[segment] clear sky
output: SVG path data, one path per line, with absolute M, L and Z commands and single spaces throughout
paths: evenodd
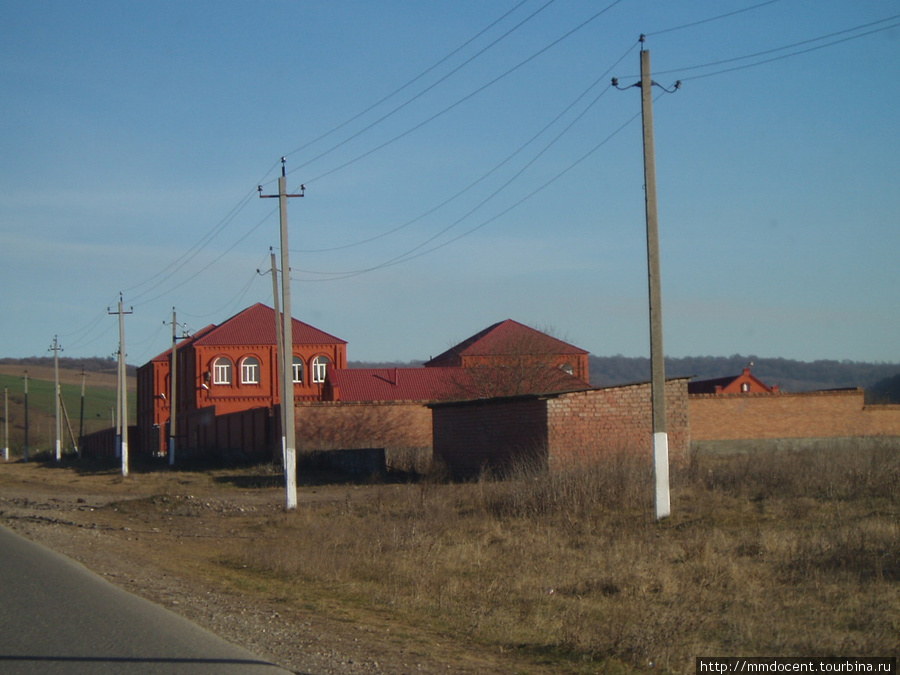
M 900 5 L 894 0 L 530 0 L 140 1 L 0 1 L 0 357 L 45 356 L 55 334 L 67 357 L 109 356 L 117 351 L 116 302 L 124 295 L 128 363 L 142 364 L 170 345 L 172 307 L 192 331 L 223 320 L 255 302 L 272 303 L 269 249 L 279 250 L 277 200 L 257 198 L 257 184 L 271 195 L 285 155 L 289 190 L 307 192 L 289 205 L 293 316 L 348 341 L 349 360 L 423 360 L 493 323 L 509 318 L 549 331 L 597 355 L 649 355 L 640 97 L 638 88 L 610 88 L 613 75 L 626 87 L 639 79 L 639 34 L 646 33 L 656 83 L 679 92 L 655 91 L 654 113 L 666 353 L 672 356 L 723 355 L 900 362 L 900 116 Z

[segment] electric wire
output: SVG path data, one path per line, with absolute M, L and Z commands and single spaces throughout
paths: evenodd
M 307 279 L 299 281 L 312 282 L 335 281 L 354 277 L 395 266 L 432 253 L 476 232 L 511 212 L 547 188 L 590 157 L 617 134 L 640 117 L 640 112 L 638 112 L 603 140 L 594 147 L 552 178 L 521 198 L 511 205 L 488 219 L 451 239 L 436 245 L 426 250 L 403 257 L 398 257 L 372 267 L 345 273 L 343 276 L 333 277 L 329 279 Z
M 350 243 L 332 247 L 311 249 L 290 249 L 295 253 L 320 253 L 344 250 L 376 241 L 402 230 L 426 218 L 457 199 L 481 183 L 511 161 L 546 132 L 571 110 L 585 97 L 622 61 L 636 49 L 636 44 L 631 46 L 602 74 L 596 79 L 570 103 L 549 122 L 500 162 L 472 182 L 438 204 L 415 217 L 391 229 L 376 235 Z
M 426 242 L 400 255 L 378 264 L 367 268 L 339 273 L 331 273 L 311 272 L 318 274 L 331 274 L 330 278 L 324 279 L 301 279 L 297 281 L 316 283 L 341 280 L 384 269 L 416 259 L 441 249 L 472 234 L 511 212 L 556 182 L 586 160 L 624 129 L 640 117 L 642 113 L 638 112 L 564 169 L 518 200 L 498 213 L 455 237 L 423 251 L 418 251 Z
M 142 287 L 170 271 L 175 273 L 186 265 L 222 232 L 229 224 L 233 222 L 257 193 L 255 186 L 251 191 L 244 195 L 233 208 L 195 244 L 163 269 L 138 283 L 126 288 L 121 292 L 126 293 Z M 159 281 L 135 296 L 134 299 L 139 299 L 166 281 L 165 277 Z M 267 169 L 258 183 L 263 181 L 280 163 L 276 162 Z
M 186 316 L 196 319 L 204 319 L 221 314 L 225 308 L 236 305 L 246 294 L 253 283 L 259 277 L 259 268 L 254 268 L 254 272 L 244 286 L 233 295 L 218 308 L 209 312 L 198 314 L 183 310 L 182 313 Z M 269 257 L 267 253 L 259 264 L 261 267 Z
M 161 298 L 191 281 L 217 263 L 258 229 L 276 213 L 277 207 L 272 210 L 262 219 L 229 247 L 216 256 L 211 261 L 183 280 L 159 294 L 140 303 L 142 305 L 151 303 Z
M 453 103 L 403 132 L 349 160 L 325 172 L 303 181 L 303 185 L 308 185 L 344 169 L 379 151 L 425 126 L 509 76 L 585 27 L 624 0 L 615 0 L 578 25 L 525 59 Z
M 677 73 L 708 68 L 767 55 L 854 32 L 891 21 L 895 21 L 900 18 L 899 14 L 861 25 L 783 46 L 732 58 L 718 60 L 702 64 L 660 71 L 655 74 L 659 75 Z M 855 35 L 851 35 L 841 39 L 752 63 L 698 75 L 682 77 L 682 81 L 698 79 L 761 65 L 803 54 L 832 46 L 894 28 L 899 24 L 895 23 Z
M 648 37 L 676 31 L 715 21 L 733 16 L 742 13 L 753 10 L 778 2 L 780 0 L 768 0 L 763 2 L 738 10 L 681 25 L 651 32 L 645 33 Z
M 382 122 L 423 96 L 503 40 L 557 0 L 549 0 L 545 4 L 462 63 L 421 91 L 347 138 L 294 168 L 290 173 L 301 169 L 336 150 Z M 512 9 L 430 67 L 400 87 L 345 122 L 285 155 L 291 156 L 332 134 L 374 109 L 414 83 L 459 52 L 528 1 L 523 0 Z
M 164 268 L 147 279 L 130 287 L 123 292 L 132 291 L 160 277 L 159 281 L 145 289 L 133 299 L 139 300 L 166 282 L 169 277 L 164 275 L 170 270 L 177 272 L 192 260 L 235 219 L 251 200 L 253 193 L 250 192 L 215 226 L 190 249 Z M 572 35 L 621 2 L 621 0 L 614 1 L 565 34 L 493 80 L 454 104 L 402 134 L 350 161 L 306 182 L 311 182 L 331 174 L 368 156 L 418 129 L 509 75 Z M 261 221 L 213 261 L 184 280 L 166 291 L 151 298 L 143 300 L 140 304 L 146 304 L 157 300 L 195 278 L 228 253 L 261 225 Z M 556 0 L 550 0 L 513 28 L 463 64 L 465 65 L 529 20 Z M 524 3 L 520 3 L 510 11 L 463 45 L 461 49 Z M 277 163 L 266 172 L 267 176 Z M 257 184 L 262 184 L 263 178 Z
M 555 177 L 521 199 L 507 209 L 454 238 L 423 251 L 419 249 L 435 240 L 435 236 L 403 254 L 381 264 L 368 268 L 351 272 L 325 280 L 335 280 L 341 278 L 345 278 L 388 267 L 428 254 L 454 242 L 478 230 L 517 207 L 556 181 L 595 152 L 609 139 L 637 117 L 635 116 L 603 141 Z M 434 119 L 447 112 L 523 66 L 620 2 L 622 0 L 617 0 L 568 33 L 500 76 L 438 113 L 404 133 L 350 161 L 325 173 L 315 177 L 308 182 L 320 179 L 366 157 L 399 139 L 415 131 Z M 180 269 L 190 261 L 231 223 L 249 202 L 252 192 L 239 202 L 225 218 L 221 221 L 194 246 L 168 266 L 147 279 L 126 289 L 125 292 L 137 289 L 164 274 L 174 267 Z M 658 75 L 708 68 L 771 54 L 850 33 L 898 19 L 900 14 L 883 19 L 826 35 L 777 48 L 739 57 L 731 58 L 694 66 L 657 72 Z M 681 78 L 685 80 L 690 80 L 703 78 L 743 69 L 754 67 L 814 51 L 870 35 L 897 27 L 900 23 L 893 23 L 861 33 L 847 36 L 837 40 L 756 62 L 727 68 L 708 73 Z M 261 226 L 272 214 L 269 214 L 224 252 L 203 268 L 164 293 L 148 300 L 144 300 L 141 304 L 145 304 L 157 300 L 167 293 L 175 290 L 205 271 L 247 238 L 253 232 Z M 778 0 L 770 0 L 769 2 L 759 3 L 745 9 L 700 21 L 655 32 L 647 35 L 656 35 L 689 27 L 771 4 Z M 331 134 L 394 95 L 394 92 L 377 103 L 320 138 Z M 142 298 L 167 280 L 163 279 L 141 293 L 136 298 Z M 252 279 L 240 292 L 241 299 L 247 293 L 252 283 Z M 387 236 L 389 232 L 358 243 L 366 243 L 382 236 Z M 428 72 L 455 53 L 455 51 L 423 74 Z M 442 204 L 422 216 L 429 214 L 446 203 Z M 391 231 L 392 232 L 407 226 L 403 225 Z M 402 90 L 409 85 L 405 85 L 396 91 Z M 342 247 L 335 247 L 335 249 L 322 249 L 325 250 L 335 250 Z M 516 155 L 520 151 L 516 151 L 510 158 Z M 420 78 L 416 78 L 409 83 L 414 82 Z M 307 281 L 323 281 L 321 280 L 303 280 Z M 520 7 L 522 2 L 513 9 Z M 497 166 L 505 165 L 506 161 Z M 98 337 L 87 344 L 93 343 Z M 510 14 L 508 12 L 501 20 Z M 469 44 L 471 40 L 463 45 Z

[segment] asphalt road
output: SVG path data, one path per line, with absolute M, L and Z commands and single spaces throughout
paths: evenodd
M 172 612 L 114 586 L 74 561 L 26 539 L 0 525 L 0 673 L 7 675 L 31 674 L 51 675 L 56 673 L 102 675 L 114 673 L 139 674 L 279 675 L 289 672 L 221 639 Z

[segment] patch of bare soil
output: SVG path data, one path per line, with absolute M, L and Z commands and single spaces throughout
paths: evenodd
M 534 673 L 551 672 L 533 664 L 523 665 L 514 656 L 393 622 L 390 616 L 374 614 L 360 622 L 358 611 L 344 615 L 313 601 L 303 604 L 252 587 L 238 575 L 228 578 L 214 561 L 227 555 L 237 541 L 253 538 L 253 531 L 261 522 L 284 513 L 284 492 L 276 475 L 254 475 L 254 470 L 229 472 L 149 471 L 124 478 L 112 470 L 88 470 L 37 464 L 10 463 L 0 465 L 0 522 L 28 538 L 71 557 L 118 586 L 155 602 L 293 672 L 315 675 L 345 674 Z M 324 486 L 301 489 L 299 510 L 311 499 L 341 499 L 347 487 Z

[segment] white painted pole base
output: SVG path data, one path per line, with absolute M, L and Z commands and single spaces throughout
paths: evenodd
M 297 487 L 296 478 L 297 474 L 296 467 L 296 452 L 294 448 L 286 448 L 284 465 L 286 484 L 286 510 L 293 510 L 297 508 Z
M 658 432 L 653 434 L 654 473 L 656 480 L 656 519 L 660 520 L 670 516 L 669 465 L 667 432 Z

